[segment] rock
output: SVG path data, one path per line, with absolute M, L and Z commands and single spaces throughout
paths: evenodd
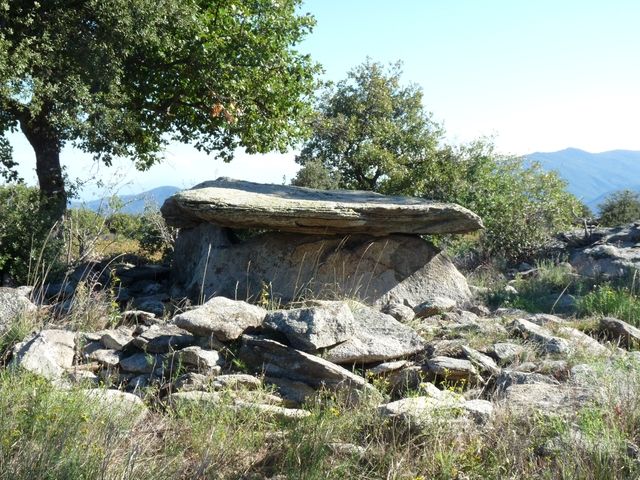
M 105 366 L 110 367 L 117 367 L 122 357 L 122 352 L 112 349 L 99 349 L 91 351 L 87 355 L 87 359 L 96 361 Z
M 511 410 L 526 412 L 536 410 L 554 414 L 575 411 L 583 407 L 590 397 L 587 390 L 581 388 L 564 385 L 556 385 L 545 383 L 528 383 L 526 384 L 514 384 L 507 388 L 503 400 L 503 404 Z
M 398 303 L 390 303 L 383 306 L 381 310 L 384 313 L 390 315 L 400 322 L 403 323 L 407 323 L 411 321 L 415 318 L 415 313 L 412 308 L 402 304 Z
M 411 365 L 397 371 L 393 372 L 386 377 L 386 381 L 388 382 L 389 390 L 395 394 L 397 394 L 411 390 L 417 390 L 423 382 L 425 382 L 427 376 L 425 370 L 420 366 Z
M 450 358 L 451 357 L 438 356 L 427 360 L 427 371 L 437 378 L 441 380 L 457 382 L 462 381 L 472 383 L 481 380 L 476 369 L 470 361 L 466 360 Z
M 268 385 L 274 385 L 276 388 L 280 396 L 292 405 L 302 405 L 308 401 L 316 395 L 316 390 L 304 382 L 289 380 L 284 378 L 270 377 L 265 377 L 264 382 Z
M 235 298 L 239 295 L 249 301 L 255 301 L 267 293 L 272 301 L 284 304 L 310 296 L 317 299 L 353 298 L 369 305 L 381 306 L 390 303 L 405 304 L 411 308 L 435 297 L 449 297 L 464 306 L 471 297 L 466 280 L 443 253 L 427 241 L 415 236 L 395 235 L 384 237 L 357 235 L 345 237 L 291 234 L 279 232 L 271 232 L 258 235 L 241 242 L 224 241 L 225 233 L 217 227 L 205 224 L 195 228 L 181 230 L 176 242 L 174 267 L 175 291 L 182 292 L 193 300 L 214 295 Z
M 246 335 L 242 336 L 242 346 L 238 356 L 250 366 L 264 372 L 265 376 L 280 378 L 302 382 L 316 389 L 324 387 L 330 390 L 339 391 L 367 390 L 372 391 L 372 387 L 367 383 L 365 379 L 353 373 L 348 370 L 319 357 L 286 346 L 276 341 L 255 336 Z
M 410 327 L 399 322 L 392 317 L 370 307 L 352 302 L 351 307 L 354 321 L 353 326 L 350 330 L 354 332 L 351 337 L 342 343 L 326 350 L 322 357 L 331 362 L 341 364 L 357 363 L 364 364 L 395 359 L 415 354 L 425 349 L 425 344 L 420 336 Z
M 518 295 L 518 292 L 516 288 L 511 285 L 506 285 L 503 290 L 506 294 L 511 295 Z
M 73 370 L 67 372 L 68 379 L 74 384 L 93 385 L 97 385 L 99 382 L 99 377 L 94 373 L 90 371 L 73 369 Z
M 337 302 L 326 301 L 317 303 L 310 307 L 287 310 L 279 310 L 267 313 L 263 323 L 264 328 L 273 330 L 284 335 L 293 347 L 303 351 L 312 352 L 321 348 L 330 347 L 349 339 L 354 335 L 356 326 L 354 317 L 346 302 Z
M 161 210 L 168 224 L 179 228 L 190 227 L 203 222 L 234 228 L 263 229 L 316 234 L 359 234 L 386 235 L 392 233 L 414 234 L 465 233 L 483 228 L 482 222 L 478 216 L 458 205 L 405 197 L 390 197 L 370 192 L 354 191 L 328 191 L 290 186 L 261 184 L 224 178 L 213 181 L 204 182 L 188 190 L 180 192 L 166 200 Z
M 215 378 L 212 383 L 213 388 L 217 390 L 228 389 L 233 389 L 237 390 L 241 389 L 250 390 L 254 390 L 260 388 L 263 382 L 258 378 L 254 376 L 246 374 L 228 374 L 226 375 L 220 375 Z
M 229 341 L 237 339 L 248 329 L 257 327 L 261 325 L 266 315 L 266 310 L 260 307 L 249 304 L 245 302 L 232 300 L 224 297 L 214 297 L 201 306 L 178 315 L 173 318 L 172 323 L 196 335 L 205 336 L 213 335 L 220 341 Z
M 511 324 L 512 328 L 521 334 L 526 339 L 535 342 L 540 349 L 545 353 L 558 354 L 564 354 L 570 352 L 570 345 L 565 339 L 552 335 L 552 333 L 546 329 L 524 319 L 517 319 Z
M 469 311 L 470 311 L 480 317 L 487 317 L 491 315 L 491 312 L 487 306 L 481 304 L 477 304 L 470 307 L 469 306 Z
M 264 415 L 281 421 L 286 420 L 297 420 L 306 418 L 312 414 L 306 410 L 280 407 L 280 406 L 236 400 L 233 405 L 240 410 L 255 410 Z
M 205 390 L 210 382 L 210 378 L 205 375 L 198 373 L 193 372 L 189 372 L 182 375 L 175 380 L 173 386 L 176 391 L 188 391 Z
M 464 355 L 462 348 L 465 344 L 465 339 L 453 339 L 451 340 L 434 340 L 428 343 L 426 350 L 428 357 L 446 356 L 449 357 L 459 357 Z
M 473 363 L 477 367 L 480 372 L 487 373 L 491 375 L 498 375 L 501 371 L 495 361 L 490 357 L 481 353 L 474 349 L 466 345 L 462 346 L 462 350 L 467 359 Z
M 490 401 L 478 399 L 464 401 L 462 408 L 473 418 L 475 422 L 482 425 L 487 423 L 491 419 L 493 412 L 493 405 Z
M 40 375 L 49 380 L 57 383 L 62 382 L 67 370 L 72 368 L 75 351 L 75 333 L 66 330 L 48 329 L 39 332 L 22 342 L 15 345 L 13 349 L 13 357 L 11 364 L 25 369 L 33 373 Z
M 142 374 L 131 378 L 127 383 L 127 390 L 134 392 L 136 392 L 144 388 L 148 387 L 151 383 L 151 376 L 147 374 Z
M 103 331 L 101 339 L 102 344 L 108 349 L 111 349 L 120 351 L 126 349 L 129 344 L 133 341 L 133 330 L 127 327 L 119 327 L 116 329 Z
M 151 295 L 134 297 L 133 305 L 136 309 L 146 311 L 151 313 L 158 317 L 162 317 L 165 313 L 165 302 L 170 301 L 169 294 L 163 293 L 161 294 L 155 294 Z
M 410 430 L 419 430 L 427 426 L 429 422 L 433 417 L 434 413 L 446 410 L 454 411 L 461 408 L 464 403 L 464 398 L 453 394 L 447 394 L 443 392 L 435 395 L 431 395 L 406 398 L 385 404 L 379 405 L 378 410 L 379 414 L 401 423 Z
M 173 356 L 180 362 L 186 365 L 190 365 L 202 370 L 207 371 L 213 370 L 216 374 L 220 372 L 220 368 L 224 365 L 224 360 L 216 350 L 206 350 L 196 346 L 190 346 L 179 351 Z
M 113 389 L 96 388 L 98 389 L 91 389 L 79 390 L 79 392 L 92 402 L 98 403 L 104 408 L 112 409 L 119 414 L 130 416 L 136 416 L 138 421 L 142 420 L 148 412 L 147 408 L 142 400 L 136 395 Z
M 600 320 L 599 328 L 614 340 L 629 348 L 631 348 L 640 344 L 640 329 L 637 328 L 621 320 L 610 317 L 605 317 Z
M 579 349 L 591 355 L 608 356 L 611 354 L 610 350 L 603 345 L 594 338 L 575 328 L 562 326 L 558 328 L 557 333 L 568 339 L 573 346 L 573 349 Z
M 141 324 L 149 326 L 154 325 L 160 322 L 156 317 L 155 313 L 148 312 L 141 310 L 127 310 L 121 313 L 121 322 L 126 325 L 136 325 Z
M 332 455 L 342 456 L 359 457 L 363 457 L 366 455 L 367 451 L 365 447 L 360 446 L 349 443 L 337 442 L 331 442 L 326 445 Z
M 526 317 L 527 320 L 539 326 L 554 325 L 558 326 L 567 323 L 564 319 L 555 315 L 540 313 L 536 314 L 530 315 Z
M 383 376 L 401 369 L 411 364 L 406 360 L 398 360 L 400 361 L 386 362 L 382 363 L 374 367 L 367 370 L 367 375 L 372 376 Z
M 218 392 L 190 391 L 181 391 L 179 392 L 173 393 L 168 396 L 168 403 L 175 408 L 187 407 L 189 406 L 206 407 L 219 405 L 222 401 L 222 395 Z
M 142 373 L 151 373 L 158 369 L 162 368 L 162 357 L 159 355 L 155 355 L 147 353 L 136 353 L 128 357 L 121 359 L 120 366 L 125 372 Z
M 28 312 L 33 312 L 37 310 L 37 308 L 21 290 L 5 287 L 0 287 L 0 336 L 5 331 L 14 320 L 21 315 Z
M 551 377 L 537 373 L 529 373 L 510 370 L 504 370 L 496 379 L 495 384 L 496 392 L 500 394 L 504 392 L 513 385 L 530 384 L 540 384 L 559 385 L 559 382 L 555 379 Z
M 510 363 L 517 359 L 525 352 L 525 348 L 522 346 L 517 344 L 506 342 L 500 342 L 492 345 L 490 352 L 498 361 L 502 365 Z
M 185 347 L 193 344 L 195 340 L 194 336 L 187 331 L 175 325 L 154 325 L 143 332 L 133 340 L 133 344 L 141 350 L 152 353 L 165 353 Z
M 430 299 L 414 307 L 414 311 L 417 318 L 423 318 L 454 310 L 457 306 L 457 302 L 451 298 L 438 296 Z

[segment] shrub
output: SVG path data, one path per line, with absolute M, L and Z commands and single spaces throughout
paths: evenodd
M 48 212 L 49 207 L 46 200 L 42 199 L 37 188 L 28 187 L 21 184 L 0 186 L 0 282 L 5 283 L 26 284 L 41 281 L 46 274 L 59 266 L 59 256 L 63 247 L 63 242 L 51 228 L 50 216 Z
M 605 199 L 603 203 L 599 205 L 600 213 L 599 223 L 604 226 L 616 226 L 632 222 L 640 219 L 640 193 L 629 190 L 621 190 L 611 194 Z

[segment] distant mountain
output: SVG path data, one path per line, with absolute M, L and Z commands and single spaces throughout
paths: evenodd
M 119 211 L 124 213 L 135 214 L 139 214 L 143 212 L 146 205 L 155 203 L 158 207 L 162 205 L 165 200 L 180 190 L 179 188 L 171 186 L 162 186 L 139 194 L 127 195 L 119 195 L 117 196 L 124 206 Z M 95 211 L 109 212 L 109 198 L 102 198 L 84 202 L 71 202 L 71 208 L 86 208 Z
M 568 182 L 568 190 L 580 199 L 596 213 L 599 204 L 612 192 L 623 189 L 628 189 L 640 192 L 640 151 L 616 150 L 599 153 L 591 153 L 573 148 L 569 148 L 561 151 L 547 153 L 539 152 L 533 153 L 526 156 L 529 160 L 539 162 L 544 169 L 557 171 L 561 177 Z

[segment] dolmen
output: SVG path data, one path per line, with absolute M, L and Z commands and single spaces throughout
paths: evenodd
M 161 210 L 167 224 L 180 228 L 175 247 L 173 271 L 175 284 L 174 291 L 201 303 L 214 296 L 257 302 L 271 301 L 281 304 L 312 299 L 352 299 L 376 306 L 399 304 L 414 309 L 447 300 L 462 306 L 470 300 L 470 292 L 465 279 L 446 256 L 422 235 L 467 233 L 483 228 L 480 217 L 459 205 L 406 197 L 395 197 L 360 191 L 325 191 L 300 187 L 254 183 L 219 177 L 178 193 L 166 200 Z

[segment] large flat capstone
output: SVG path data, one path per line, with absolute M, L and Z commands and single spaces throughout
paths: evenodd
M 457 204 L 437 202 L 418 198 L 386 196 L 371 192 L 355 191 L 324 191 L 300 187 L 264 184 L 242 181 L 221 177 L 216 180 L 202 183 L 189 190 L 178 193 L 166 200 L 161 210 L 168 224 L 180 228 L 192 228 L 201 223 L 210 223 L 225 227 L 243 229 L 248 228 L 312 234 L 363 234 L 382 236 L 395 233 L 422 234 L 465 233 L 483 228 L 480 217 Z

